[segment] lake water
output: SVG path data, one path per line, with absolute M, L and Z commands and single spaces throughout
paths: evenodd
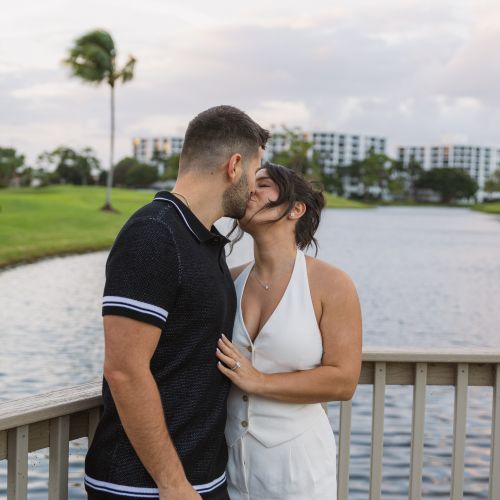
M 365 346 L 440 347 L 490 346 L 500 348 L 500 217 L 470 211 L 465 209 L 383 207 L 369 210 L 325 210 L 318 235 L 320 246 L 318 257 L 346 270 L 357 284 L 363 311 Z M 104 267 L 107 251 L 84 255 L 56 258 L 0 272 L 0 403 L 101 378 L 103 349 L 100 302 L 104 281 Z M 428 391 L 425 436 L 423 496 L 449 498 L 449 473 L 451 463 L 453 388 L 430 387 Z M 388 386 L 386 396 L 383 498 L 406 498 L 408 478 L 412 388 Z M 488 487 L 491 390 L 484 388 L 470 388 L 464 498 L 487 498 Z M 368 495 L 371 411 L 371 391 L 369 387 L 359 387 L 354 400 L 353 409 L 350 499 L 366 499 Z M 47 499 L 47 450 L 29 454 L 29 499 Z M 86 448 L 86 438 L 72 443 L 70 461 L 70 499 L 85 498 L 82 486 L 83 460 Z M 246 237 L 227 260 L 233 265 L 251 260 L 252 242 Z M 5 497 L 6 472 L 5 461 L 0 467 L 0 498 Z M 330 417 L 334 431 L 338 425 L 338 407 L 330 404 Z

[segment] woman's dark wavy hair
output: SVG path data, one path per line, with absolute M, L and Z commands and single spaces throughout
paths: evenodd
M 295 232 L 296 243 L 299 249 L 303 250 L 314 244 L 316 256 L 319 245 L 314 236 L 320 222 L 321 212 L 325 205 L 325 200 L 322 186 L 314 182 L 308 181 L 291 169 L 277 164 L 266 162 L 259 170 L 265 169 L 270 177 L 277 185 L 279 192 L 277 200 L 271 201 L 261 208 L 258 212 L 283 205 L 283 212 L 277 219 L 268 221 L 266 223 L 276 222 L 287 216 L 297 202 L 305 203 L 306 211 L 297 221 Z M 236 243 L 242 239 L 244 233 L 239 226 L 236 220 L 231 230 L 227 236 L 230 237 L 236 230 L 236 237 L 230 242 L 230 254 Z

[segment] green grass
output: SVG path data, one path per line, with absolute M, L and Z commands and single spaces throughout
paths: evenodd
M 48 186 L 49 187 L 34 189 L 28 188 L 0 190 L 0 267 L 37 260 L 44 257 L 97 250 L 109 248 L 123 224 L 134 211 L 150 201 L 155 193 L 120 189 L 113 189 L 112 204 L 119 213 L 104 212 L 100 210 L 105 198 L 105 187 Z M 364 208 L 368 205 L 327 194 L 327 208 Z
M 487 203 L 477 204 L 472 207 L 473 210 L 480 211 L 493 214 L 500 214 L 500 202 L 490 202 L 492 203 Z
M 367 204 L 357 201 L 344 198 L 327 193 L 325 193 L 326 198 L 327 202 L 326 207 L 329 208 L 369 208 L 372 206 Z
M 447 203 L 437 202 L 430 202 L 407 200 L 398 200 L 396 201 L 378 201 L 375 203 L 379 206 L 393 206 L 416 207 L 434 207 L 457 208 L 465 208 L 472 206 L 469 204 L 462 204 L 454 202 Z
M 0 267 L 17 263 L 31 261 L 48 256 L 89 251 L 109 248 L 122 225 L 134 211 L 152 199 L 155 193 L 113 189 L 112 201 L 114 208 L 120 213 L 104 212 L 98 209 L 104 204 L 105 188 L 97 187 L 51 186 L 37 189 L 24 188 L 0 190 Z

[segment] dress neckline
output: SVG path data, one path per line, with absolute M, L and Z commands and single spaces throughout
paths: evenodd
M 252 346 L 253 346 L 265 328 L 270 322 L 273 317 L 284 301 L 284 300 L 287 295 L 298 268 L 297 264 L 301 251 L 297 249 L 293 268 L 287 285 L 278 303 L 258 332 L 253 340 L 252 340 L 246 326 L 243 315 L 243 310 L 242 306 L 247 280 L 248 282 L 249 275 L 256 261 L 252 261 L 248 266 L 246 271 L 246 275 L 241 286 L 241 293 L 239 294 L 238 313 L 239 319 L 248 340 Z

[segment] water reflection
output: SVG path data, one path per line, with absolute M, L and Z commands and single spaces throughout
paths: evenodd
M 0 334 L 2 346 L 0 353 L 0 363 L 3 381 L 0 393 L 0 400 L 12 399 L 76 384 L 97 378 L 101 372 L 103 344 L 101 330 L 100 302 L 104 281 L 103 270 L 107 252 L 52 259 L 35 264 L 11 269 L 0 274 L 0 295 L 2 303 L 0 325 Z
M 319 233 L 320 248 L 319 257 L 346 270 L 353 278 L 358 288 L 363 309 L 365 345 L 394 346 L 500 346 L 500 218 L 460 209 L 391 208 L 364 210 L 325 211 Z M 0 401 L 15 399 L 101 378 L 103 356 L 102 322 L 100 308 L 107 251 L 85 255 L 57 258 L 0 272 Z M 452 458 L 453 392 L 451 388 L 432 387 L 428 388 L 424 450 L 423 496 L 450 497 L 449 471 Z M 409 475 L 412 389 L 403 387 L 388 387 L 386 397 L 383 469 L 384 481 L 383 498 L 405 498 Z M 465 498 L 487 498 L 489 462 L 491 389 L 470 388 L 466 447 Z M 366 499 L 368 495 L 372 392 L 370 387 L 359 387 L 353 406 L 350 499 Z M 30 500 L 45 499 L 48 470 L 44 450 L 30 455 Z M 79 440 L 71 446 L 70 467 L 70 498 L 85 498 L 81 483 L 86 440 Z M 251 260 L 252 242 L 246 237 L 227 260 L 232 265 Z M 330 404 L 330 418 L 335 431 L 338 425 L 338 405 Z M 5 462 L 0 468 L 0 497 L 5 494 L 6 475 Z

